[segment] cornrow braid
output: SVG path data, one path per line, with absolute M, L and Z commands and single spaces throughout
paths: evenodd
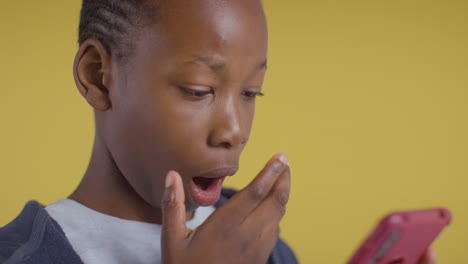
M 79 31 L 79 37 L 78 41 L 80 45 L 89 38 L 96 38 L 102 42 L 110 54 L 117 58 L 121 59 L 129 55 L 134 48 L 132 40 L 137 37 L 139 32 L 143 27 L 155 22 L 157 9 L 156 0 L 83 0 L 80 18 Z

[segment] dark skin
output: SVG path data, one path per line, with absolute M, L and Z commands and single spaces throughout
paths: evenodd
M 255 109 L 255 94 L 260 92 L 266 68 L 267 36 L 265 21 L 260 3 L 256 1 L 240 1 L 233 6 L 207 1 L 182 1 L 185 8 L 180 8 L 180 1 L 172 1 L 162 6 L 161 14 L 165 14 L 156 25 L 146 28 L 135 41 L 135 50 L 127 60 L 122 62 L 112 57 L 98 40 L 90 39 L 81 45 L 75 60 L 75 79 L 81 93 L 96 110 L 96 133 L 95 144 L 90 165 L 81 184 L 71 197 L 94 209 L 122 218 L 146 222 L 161 223 L 161 202 L 164 190 L 165 176 L 169 170 L 175 170 L 182 175 L 186 194 L 192 177 L 202 172 L 220 169 L 233 173 L 237 170 L 240 155 L 249 137 Z M 192 212 L 198 205 L 187 195 L 186 203 L 187 211 Z M 221 16 L 209 16 L 210 13 L 220 13 Z
M 207 172 L 234 174 L 238 167 L 239 158 L 249 138 L 255 107 L 255 95 L 260 93 L 266 69 L 267 47 L 267 34 L 265 18 L 260 1 L 253 0 L 219 1 L 166 1 L 161 7 L 162 16 L 158 23 L 144 28 L 134 41 L 135 49 L 128 58 L 121 59 L 113 57 L 98 39 L 89 39 L 80 46 L 74 62 L 74 78 L 80 93 L 95 110 L 96 134 L 91 160 L 82 181 L 69 198 L 102 213 L 125 219 L 162 224 L 162 251 L 163 263 L 265 263 L 275 244 L 279 231 L 279 224 L 284 214 L 290 191 L 290 174 L 287 159 L 284 154 L 275 155 L 253 181 L 210 216 L 206 222 L 194 231 L 186 229 L 185 224 L 198 206 L 189 192 L 192 177 Z

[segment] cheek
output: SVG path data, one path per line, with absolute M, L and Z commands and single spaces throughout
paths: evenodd
M 164 112 L 160 117 L 157 125 L 160 131 L 160 135 L 164 138 L 164 142 L 160 142 L 160 144 L 164 144 L 168 156 L 172 157 L 173 161 L 174 169 L 183 169 L 185 164 L 190 163 L 191 160 L 198 155 L 202 154 L 206 142 L 209 129 L 209 121 L 210 115 L 205 111 L 191 107 L 190 103 L 178 103 L 178 104 L 165 108 L 160 112 Z
M 133 155 L 140 158 L 140 167 L 153 166 L 163 167 L 160 164 L 176 165 L 176 161 L 183 159 L 185 150 L 190 149 L 190 145 L 200 141 L 204 135 L 204 115 L 200 115 L 193 111 L 186 111 L 183 105 L 177 105 L 168 103 L 163 100 L 158 100 L 154 102 L 143 103 L 142 101 L 127 112 L 122 123 L 126 125 L 121 128 L 125 132 L 124 139 L 131 139 L 132 145 L 127 147 L 132 148 Z
M 165 155 L 164 142 L 164 137 L 162 132 L 157 123 L 152 120 L 158 118 L 158 112 L 151 115 L 146 114 L 143 107 L 128 107 L 113 110 L 112 128 L 108 130 L 108 137 L 113 140 L 107 144 L 116 164 L 123 176 L 135 191 L 146 201 L 154 206 L 158 206 L 163 190 L 163 182 L 164 176 L 168 169 L 162 165 L 166 164 L 167 155 Z
M 123 164 L 121 169 L 126 176 L 139 175 L 153 175 L 158 174 L 159 178 L 163 178 L 167 171 L 172 169 L 181 170 L 192 167 L 193 159 L 200 155 L 206 140 L 209 118 L 209 114 L 195 109 L 191 103 L 182 103 L 167 95 L 160 94 L 156 95 L 141 97 L 141 99 L 121 107 L 122 111 L 118 115 L 119 128 L 115 133 L 119 134 L 115 145 L 118 150 L 119 162 Z
M 154 103 L 145 107 L 139 105 L 137 115 L 126 118 L 131 125 L 127 131 L 127 137 L 132 138 L 140 143 L 127 146 L 125 157 L 127 168 L 126 177 L 142 198 L 157 207 L 162 197 L 164 182 L 164 177 L 169 170 L 176 170 L 183 176 L 206 163 L 207 158 L 205 146 L 209 115 L 198 112 L 186 107 L 182 104 L 172 105 Z

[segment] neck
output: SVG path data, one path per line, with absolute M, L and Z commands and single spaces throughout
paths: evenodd
M 96 136 L 91 158 L 85 174 L 79 185 L 69 198 L 90 208 L 101 213 L 124 219 L 158 224 L 162 224 L 162 213 L 161 208 L 155 208 L 142 199 L 129 183 L 116 164 L 111 154 L 103 142 L 100 141 L 98 136 Z M 188 220 L 193 214 L 187 216 Z

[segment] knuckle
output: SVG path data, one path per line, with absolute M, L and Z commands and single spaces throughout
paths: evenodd
M 163 209 L 170 209 L 176 206 L 176 202 L 172 199 L 170 198 L 172 197 L 164 197 L 162 200 L 162 201 L 161 205 Z
M 253 199 L 256 200 L 261 200 L 265 198 L 268 195 L 269 191 L 267 186 L 263 184 L 257 184 L 253 185 L 250 191 L 250 193 Z
M 283 163 L 279 161 L 275 161 L 275 163 L 274 161 L 272 165 L 271 163 L 270 169 L 272 173 L 277 174 L 281 173 L 283 171 L 283 167 L 284 167 Z
M 281 215 L 284 215 L 286 212 L 286 204 L 287 204 L 289 199 L 287 194 L 283 193 L 277 193 L 274 198 L 277 208 Z
M 280 215 L 280 216 L 284 216 L 286 213 L 286 206 L 281 206 L 277 209 L 280 209 L 278 211 Z
M 279 192 L 281 193 L 277 193 L 275 197 L 276 200 L 279 205 L 284 206 L 288 203 L 289 199 L 289 196 L 284 192 Z

